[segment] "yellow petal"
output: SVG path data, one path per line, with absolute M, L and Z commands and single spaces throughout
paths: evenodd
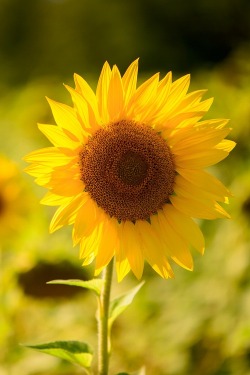
M 174 113 L 172 118 L 170 115 L 163 116 L 165 117 L 162 120 L 162 126 L 159 130 L 164 130 L 165 128 L 169 128 L 184 127 L 184 128 L 191 125 L 195 125 L 197 121 L 201 119 L 205 114 L 207 112 L 203 111 L 189 111 L 191 112 L 179 113 Z
M 26 172 L 31 175 L 37 177 L 36 182 L 40 185 L 42 185 L 50 187 L 50 181 L 52 181 L 54 177 L 54 175 L 58 173 L 58 177 L 60 178 L 61 174 L 64 173 L 66 177 L 69 176 L 74 179 L 76 179 L 80 181 L 80 175 L 77 164 L 73 162 L 68 163 L 62 166 L 41 164 L 33 164 L 29 166 L 25 169 Z
M 142 275 L 144 266 L 144 259 L 141 247 L 140 239 L 135 226 L 132 222 L 126 221 L 123 226 L 121 232 L 121 252 L 124 253 L 128 260 L 131 269 L 137 278 L 140 279 Z
M 76 87 L 76 91 L 80 93 L 86 102 L 88 106 L 89 121 L 90 121 L 92 127 L 96 127 L 97 125 L 101 123 L 100 116 L 98 108 L 97 101 L 95 94 L 86 81 L 80 76 L 76 74 L 74 74 L 74 78 Z
M 108 93 L 108 99 L 107 103 L 110 122 L 111 121 L 117 120 L 122 112 L 124 104 L 124 98 L 123 100 L 124 95 L 122 82 L 121 78 L 120 73 L 116 65 L 115 65 L 112 70 L 110 81 L 110 83 Z
M 195 149 L 192 153 L 193 154 L 174 155 L 174 160 L 176 167 L 181 168 L 193 169 L 197 169 L 206 168 L 207 167 L 215 164 L 222 160 L 228 156 L 228 152 L 226 151 L 215 149 L 209 149 L 202 151 L 198 150 L 198 152 L 197 153 Z
M 213 102 L 214 98 L 210 98 L 208 99 L 207 99 L 201 102 L 196 104 L 197 105 L 192 106 L 192 109 L 193 111 L 202 112 L 202 111 L 206 113 L 209 109 L 211 106 Z
M 50 233 L 52 233 L 62 227 L 62 226 L 69 225 L 73 224 L 74 221 L 77 213 L 79 209 L 86 199 L 87 199 L 86 194 L 82 193 L 74 197 L 66 204 L 59 207 L 55 213 L 51 221 L 50 226 Z
M 92 253 L 83 259 L 85 260 L 82 262 L 82 266 L 87 266 L 91 264 L 94 260 L 95 259 L 95 255 L 92 251 Z
M 81 144 L 78 139 L 73 140 L 72 138 L 68 137 L 66 133 L 60 128 L 58 126 L 52 125 L 42 124 L 38 124 L 39 129 L 48 139 L 55 147 L 63 147 L 67 148 L 76 149 Z
M 183 240 L 181 236 L 176 232 L 171 224 L 170 218 L 166 215 L 164 215 L 165 212 L 159 211 L 157 215 L 158 217 L 159 225 L 161 230 L 161 234 L 166 245 L 169 256 L 178 264 L 182 267 L 189 270 L 193 270 L 193 260 L 187 245 Z
M 129 101 L 132 96 L 133 96 L 136 90 L 137 81 L 138 67 L 138 59 L 136 59 L 128 68 L 122 78 L 122 80 L 124 91 L 124 98 L 125 106 Z
M 50 176 L 49 181 L 43 186 L 50 188 L 53 193 L 58 195 L 67 196 L 72 196 L 78 194 L 84 190 L 84 185 L 81 179 L 79 167 L 77 164 L 72 166 L 68 165 L 63 168 L 59 167 L 54 169 Z
M 46 205 L 50 206 L 54 206 L 65 205 L 71 201 L 72 197 L 64 197 L 51 193 L 52 192 L 47 192 L 45 196 L 41 199 L 40 203 Z
M 159 81 L 157 92 L 157 95 L 159 95 L 157 102 L 159 101 L 160 104 L 163 105 L 167 99 L 168 96 L 170 92 L 172 84 L 172 73 L 171 71 L 167 73 L 164 78 Z
M 50 188 L 52 193 L 58 195 L 60 195 L 66 197 L 71 197 L 80 193 L 84 190 L 84 186 L 82 182 L 78 179 L 58 178 L 53 178 L 53 177 L 45 184 L 42 185 L 49 188 Z M 70 178 L 70 173 L 69 176 Z
M 176 209 L 188 216 L 196 218 L 201 218 L 211 220 L 209 219 L 224 218 L 231 218 L 222 207 L 216 202 L 210 202 L 208 203 L 202 200 L 197 200 L 179 195 L 180 196 L 170 196 L 170 200 Z
M 48 182 L 50 177 L 50 176 L 53 170 L 54 170 L 53 167 L 46 166 L 38 164 L 32 164 L 30 165 L 24 169 L 25 172 L 32 176 L 36 177 L 40 177 L 46 175 L 48 176 Z
M 80 244 L 80 258 L 84 260 L 83 265 L 86 265 L 90 263 L 95 257 L 96 256 L 98 247 L 102 237 L 103 227 L 103 222 L 100 222 L 99 224 L 95 226 L 92 232 L 88 235 L 81 239 Z
M 172 79 L 172 74 L 170 71 L 162 80 L 158 82 L 158 86 L 156 91 L 155 94 L 155 99 L 152 93 L 152 95 L 151 100 L 143 110 L 143 111 L 140 115 L 140 121 L 145 121 L 152 124 L 153 128 L 160 131 L 162 128 L 162 119 L 161 115 L 164 110 L 163 108 L 165 108 L 165 103 L 167 103 L 168 97 L 171 89 Z
M 237 144 L 233 141 L 229 140 L 225 139 L 227 140 L 222 140 L 216 147 L 216 149 L 218 149 L 226 151 L 228 154 L 236 145 Z
M 221 129 L 206 129 L 194 128 L 192 134 L 191 133 L 184 139 L 178 143 L 177 142 L 173 148 L 173 152 L 180 155 L 186 153 L 191 153 L 194 149 L 197 151 L 214 147 L 224 138 L 225 138 L 231 130 L 227 128 Z
M 202 189 L 191 183 L 182 176 L 181 175 L 177 175 L 175 179 L 175 182 L 174 191 L 177 196 L 181 196 L 192 199 L 203 201 L 209 204 L 209 203 L 214 201 L 214 194 L 209 193 L 209 192 Z
M 163 112 L 165 114 L 164 110 L 166 102 L 170 92 L 172 81 L 172 73 L 170 72 L 160 81 L 159 82 L 156 95 L 157 99 L 150 108 L 150 111 L 149 116 L 153 119 L 155 124 L 154 127 L 157 130 L 162 128 L 162 116 Z
M 108 108 L 107 109 L 108 95 L 109 87 L 111 76 L 111 70 L 109 65 L 106 61 L 103 67 L 98 81 L 96 95 L 98 104 L 99 112 L 104 123 L 106 123 L 109 121 Z
M 168 107 L 168 112 L 172 111 L 174 107 L 180 103 L 182 99 L 186 94 L 188 90 L 190 83 L 190 75 L 188 74 L 184 76 L 173 82 L 169 96 L 166 105 L 167 105 L 166 109 L 166 111 Z
M 74 245 L 75 245 L 80 242 L 80 241 L 83 237 L 87 237 L 93 230 L 95 226 L 100 220 L 98 220 L 97 215 L 97 206 L 96 204 L 91 198 L 86 195 L 86 199 L 79 210 L 75 219 L 72 235 Z
M 139 232 L 143 253 L 147 261 L 151 266 L 161 277 L 166 278 L 173 278 L 173 272 L 168 262 L 162 249 L 162 246 L 155 232 L 150 224 L 146 221 L 138 220 L 135 224 L 136 228 Z
M 176 209 L 173 205 L 168 204 L 163 207 L 163 211 L 165 216 L 168 220 L 174 229 L 178 234 L 186 243 L 189 247 L 191 243 L 191 245 L 202 254 L 204 253 L 205 244 L 203 235 L 198 225 L 189 217 L 185 215 Z
M 47 98 L 49 104 L 51 108 L 54 118 L 56 122 L 59 127 L 65 130 L 70 134 L 72 139 L 75 140 L 82 142 L 87 139 L 88 135 L 83 129 L 77 118 L 76 114 L 74 109 L 66 105 Z
M 228 189 L 216 178 L 205 171 L 201 170 L 191 170 L 179 168 L 177 168 L 177 172 L 187 180 L 204 191 L 206 191 L 213 196 L 214 199 L 220 201 L 224 202 L 226 201 L 226 197 L 228 197 L 232 196 L 232 195 Z
M 142 121 L 141 116 L 145 116 L 145 112 L 143 111 L 147 110 L 147 106 L 151 104 L 154 100 L 156 95 L 159 79 L 159 74 L 156 74 L 150 78 L 137 88 L 136 92 L 135 93 L 128 104 L 127 112 L 128 110 L 128 116 L 133 116 L 138 117 L 138 120 Z
M 123 229 L 124 225 L 124 221 L 118 225 L 118 234 L 120 242 L 120 245 L 116 252 L 116 268 L 117 278 L 119 282 L 127 275 L 131 268 L 129 263 L 123 242 L 125 240 L 123 235 L 124 233 Z
M 91 132 L 91 126 L 89 122 L 88 110 L 88 106 L 87 103 L 82 96 L 82 95 L 68 85 L 65 85 L 66 89 L 68 90 L 71 95 L 73 103 L 75 107 L 78 121 L 80 122 L 86 132 Z
M 53 147 L 48 147 L 46 148 L 40 149 L 32 152 L 25 156 L 24 159 L 26 162 L 40 164 L 38 165 L 51 166 L 59 166 L 66 165 L 72 162 L 76 159 L 76 157 L 72 151 L 72 153 L 68 155 L 64 153 L 65 149 L 60 149 Z
M 212 103 L 213 98 L 208 99 L 200 102 L 202 96 L 206 90 L 202 90 L 193 92 L 187 95 L 186 94 L 187 89 L 189 84 L 189 77 L 186 75 L 178 88 L 179 96 L 170 92 L 170 93 L 165 104 L 161 109 L 157 117 L 157 121 L 162 128 L 167 127 L 165 126 L 171 127 L 182 126 L 186 126 L 187 119 L 193 118 L 194 123 L 201 119 L 208 110 Z
M 202 97 L 207 91 L 208 90 L 198 90 L 188 94 L 183 98 L 181 102 L 176 109 L 178 111 L 184 108 L 185 108 L 185 111 L 188 108 L 192 108 L 199 103 Z
M 51 176 L 50 174 L 44 174 L 40 176 L 35 179 L 35 182 L 40 186 L 46 186 L 50 180 Z
M 114 219 L 107 218 L 104 223 L 104 225 L 101 239 L 98 248 L 95 264 L 95 275 L 97 275 L 102 271 L 104 267 L 106 267 L 113 257 L 117 248 L 118 242 L 117 224 L 116 226 L 117 221 L 118 220 Z
M 197 134 L 205 134 L 203 133 L 197 133 L 200 128 L 203 132 L 206 131 L 206 139 L 209 140 L 210 135 L 213 139 L 214 134 L 216 134 L 216 130 L 219 129 L 223 129 L 228 123 L 228 119 L 210 120 L 201 121 L 197 123 L 196 122 L 196 117 L 193 122 L 190 126 L 182 127 L 175 129 L 166 129 L 166 139 L 168 139 L 168 144 L 173 147 L 173 146 L 178 144 L 182 142 L 184 142 L 190 138 L 192 138 Z

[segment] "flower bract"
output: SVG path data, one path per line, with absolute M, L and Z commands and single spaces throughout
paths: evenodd
M 227 203 L 230 193 L 222 183 L 204 170 L 225 158 L 236 144 L 232 141 L 223 139 L 231 132 L 226 119 L 201 120 L 212 104 L 212 99 L 201 100 L 206 90 L 200 90 L 189 93 L 190 75 L 185 76 L 173 81 L 171 72 L 161 79 L 158 73 L 137 86 L 138 60 L 135 60 L 128 68 L 122 77 L 116 65 L 111 69 L 108 63 L 104 64 L 95 93 L 81 76 L 75 74 L 75 88 L 66 87 L 72 97 L 73 107 L 48 99 L 56 125 L 38 124 L 39 129 L 54 146 L 32 152 L 25 158 L 31 165 L 25 170 L 36 178 L 37 183 L 49 189 L 41 203 L 58 207 L 49 227 L 51 232 L 67 225 L 72 225 L 73 244 L 80 246 L 80 254 L 84 266 L 94 262 L 96 275 L 115 257 L 117 274 L 120 281 L 131 269 L 138 279 L 142 276 L 145 259 L 162 278 L 173 278 L 171 260 L 190 271 L 194 268 L 190 248 L 204 253 L 204 238 L 194 218 L 212 219 L 230 217 L 220 203 Z

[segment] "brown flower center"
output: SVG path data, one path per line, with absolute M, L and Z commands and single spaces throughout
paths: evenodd
M 125 184 L 130 185 L 137 186 L 135 185 L 140 185 L 146 177 L 148 168 L 148 165 L 146 161 L 143 156 L 138 153 L 134 152 L 135 151 L 127 150 L 121 157 L 119 161 L 118 159 L 117 166 L 117 170 L 118 176 Z
M 150 216 L 158 211 L 164 204 L 168 202 L 169 195 L 173 193 L 173 187 L 175 175 L 174 165 L 171 152 L 164 139 L 151 128 L 143 124 L 139 124 L 128 120 L 124 120 L 110 124 L 106 127 L 97 131 L 84 147 L 80 154 L 80 160 L 81 178 L 85 185 L 85 188 L 96 203 L 109 215 L 123 221 L 147 220 Z

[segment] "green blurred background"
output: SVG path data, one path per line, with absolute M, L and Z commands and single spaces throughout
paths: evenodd
M 0 375 L 72 375 L 82 373 L 79 369 L 54 358 L 24 348 L 19 344 L 33 344 L 57 340 L 84 340 L 96 346 L 95 300 L 92 294 L 67 287 L 46 285 L 46 281 L 58 278 L 88 278 L 92 276 L 92 268 L 82 269 L 77 248 L 72 248 L 70 228 L 48 235 L 48 226 L 54 210 L 38 204 L 45 190 L 36 186 L 32 179 L 21 172 L 25 166 L 21 156 L 35 149 L 49 144 L 36 128 L 36 123 L 52 123 L 52 118 L 44 96 L 70 104 L 70 98 L 61 83 L 73 84 L 73 72 L 82 75 L 95 87 L 103 63 L 107 60 L 112 64 L 117 64 L 122 72 L 135 58 L 140 57 L 140 81 L 158 71 L 163 74 L 172 69 L 175 78 L 191 72 L 191 90 L 208 88 L 208 96 L 215 96 L 215 101 L 209 113 L 210 118 L 223 117 L 230 118 L 233 130 L 231 136 L 238 144 L 228 159 L 210 170 L 232 189 L 234 196 L 229 207 L 233 219 L 199 222 L 206 236 L 206 251 L 204 257 L 194 254 L 195 270 L 191 273 L 175 266 L 175 280 L 163 281 L 146 266 L 144 277 L 146 283 L 133 304 L 114 324 L 111 374 L 124 370 L 133 372 L 145 363 L 148 375 L 250 375 L 250 171 L 250 0 L 144 0 L 132 1 L 106 0 L 0 0 L 0 158 L 10 159 L 14 170 L 9 190 L 15 191 L 9 210 L 2 202 L 0 185 L 1 285 L 0 340 Z M 131 274 L 120 284 L 114 283 L 113 294 L 119 294 L 138 283 Z M 0 181 L 3 186 L 6 175 L 0 170 Z

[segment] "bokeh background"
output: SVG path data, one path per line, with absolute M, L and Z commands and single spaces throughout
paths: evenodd
M 84 340 L 96 346 L 95 298 L 91 293 L 69 287 L 46 285 L 46 281 L 59 278 L 88 278 L 92 276 L 92 268 L 82 270 L 77 248 L 72 248 L 70 229 L 49 235 L 48 226 L 54 210 L 40 205 L 39 201 L 46 191 L 37 186 L 23 171 L 25 164 L 22 160 L 24 154 L 49 144 L 37 129 L 36 123 L 53 123 L 45 96 L 70 104 L 70 98 L 61 83 L 73 84 L 73 72 L 83 75 L 95 87 L 103 63 L 107 60 L 112 64 L 117 64 L 122 72 L 135 58 L 140 57 L 140 81 L 159 71 L 163 74 L 172 69 L 175 79 L 186 73 L 192 73 L 191 90 L 208 88 L 207 97 L 216 97 L 208 117 L 230 118 L 233 129 L 230 138 L 239 143 L 229 158 L 210 170 L 232 189 L 234 196 L 228 209 L 233 219 L 199 222 L 206 236 L 206 251 L 204 257 L 194 254 L 196 268 L 192 273 L 174 266 L 176 278 L 170 281 L 163 281 L 146 266 L 144 277 L 146 283 L 132 305 L 115 323 L 113 333 L 113 353 L 111 363 L 111 374 L 121 371 L 133 371 L 145 364 L 148 375 L 250 375 L 250 367 L 250 156 L 250 0 L 125 0 L 0 0 L 0 237 L 1 256 L 0 365 L 0 375 L 73 375 L 82 373 L 79 369 L 55 358 L 26 349 L 20 344 L 34 344 L 58 340 Z M 130 274 L 121 284 L 114 283 L 113 293 L 117 295 L 138 284 Z

